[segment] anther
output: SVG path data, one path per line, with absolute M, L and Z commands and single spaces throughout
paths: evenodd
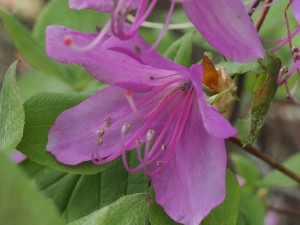
M 154 138 L 155 131 L 152 129 L 148 130 L 148 131 L 146 135 L 148 141 L 152 141 Z
M 135 47 L 135 52 L 137 53 L 141 53 L 141 49 L 140 45 L 135 45 L 134 49 Z
M 104 126 L 107 128 L 111 127 L 111 117 L 108 116 L 104 118 L 104 123 L 105 121 Z
M 300 60 L 300 54 L 298 52 L 293 54 L 293 58 L 296 60 Z
M 299 48 L 298 48 L 294 46 L 293 46 L 291 50 L 292 50 L 293 53 L 298 53 L 299 52 Z
M 156 163 L 157 167 L 162 167 L 163 166 L 163 162 L 161 161 L 157 161 Z
M 110 122 L 106 122 L 104 126 L 107 128 L 111 127 L 111 123 Z
M 142 145 L 142 141 L 139 139 L 136 140 L 136 145 Z
M 129 90 L 125 90 L 124 92 L 124 96 L 127 97 L 131 97 L 132 96 L 132 92 Z
M 105 134 L 105 130 L 103 129 L 101 129 L 97 131 L 97 135 L 99 139 L 101 137 Z
M 107 122 L 111 122 L 111 117 L 108 116 L 104 118 L 104 121 Z
M 161 149 L 162 151 L 166 151 L 167 149 L 167 145 L 166 144 L 162 144 Z
M 102 29 L 103 28 L 99 25 L 95 25 L 97 26 L 95 28 L 97 33 L 100 33 Z
M 72 37 L 68 36 L 65 36 L 64 39 L 64 44 L 67 46 L 71 46 L 73 42 L 73 41 Z
M 98 143 L 98 147 L 99 146 L 103 144 L 103 139 L 102 138 L 98 138 L 97 145 Z
M 121 131 L 122 131 L 123 134 L 127 134 L 131 127 L 131 124 L 128 122 L 126 122 L 122 127 Z
M 283 74 L 288 73 L 288 67 L 285 66 L 281 68 L 281 70 Z

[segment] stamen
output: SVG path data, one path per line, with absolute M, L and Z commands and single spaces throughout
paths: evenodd
M 131 127 L 131 124 L 128 122 L 126 122 L 122 127 L 122 131 L 121 129 L 122 135 L 126 135 L 129 131 Z
M 162 144 L 161 149 L 162 151 L 166 151 L 167 149 L 167 145 L 166 144 Z
M 105 130 L 103 129 L 101 129 L 97 131 L 97 135 L 99 139 L 101 137 L 105 134 Z
M 172 17 L 172 14 L 175 7 L 175 0 L 172 0 L 170 8 L 168 13 L 167 18 L 163 27 L 156 41 L 155 42 L 147 52 L 150 52 L 156 48 L 161 41 L 164 36 L 166 32 Z
M 98 138 L 97 143 L 98 147 L 99 146 L 103 144 L 103 139 L 102 138 Z
M 142 143 L 140 139 L 137 139 L 136 142 L 136 146 L 138 158 L 141 163 L 143 162 L 143 161 L 142 152 L 141 154 L 142 150 Z
M 128 101 L 128 102 L 132 109 L 135 114 L 139 117 L 143 117 L 138 110 L 136 106 L 132 97 L 132 95 L 131 91 L 127 90 L 125 90 L 124 93 L 124 95 Z
M 104 118 L 104 126 L 107 128 L 111 127 L 112 122 L 111 121 L 111 117 L 108 116 Z
M 161 79 L 169 78 L 174 76 L 178 76 L 180 74 L 176 73 L 174 74 L 172 74 L 161 77 L 155 77 L 151 75 L 149 77 L 150 80 L 154 80 Z
M 157 161 L 156 166 L 157 164 L 157 167 L 161 168 L 163 166 L 163 162 L 161 161 Z
M 148 131 L 146 135 L 147 141 L 153 141 L 155 133 L 156 132 L 152 129 L 148 130 Z
M 71 46 L 73 44 L 73 40 L 72 37 L 68 36 L 65 36 L 64 40 L 64 44 L 67 46 Z
M 80 46 L 73 42 L 71 37 L 66 36 L 64 42 L 64 43 L 69 46 L 73 49 L 77 51 L 81 51 L 83 52 L 91 50 L 97 46 L 103 39 L 108 32 L 110 27 L 110 19 L 105 25 L 101 31 L 98 35 L 92 42 L 85 46 Z

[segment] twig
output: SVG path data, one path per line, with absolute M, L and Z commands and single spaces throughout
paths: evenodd
M 244 150 L 262 160 L 270 165 L 274 168 L 280 171 L 292 179 L 296 181 L 300 184 L 300 176 L 290 170 L 275 160 L 269 156 L 263 153 L 255 147 L 251 145 L 246 145 L 244 146 L 240 139 L 237 138 L 237 137 L 233 137 L 228 140 L 232 141 L 235 144 L 239 146 Z
M 298 211 L 290 209 L 277 208 L 277 207 L 270 205 L 268 205 L 268 210 L 273 211 L 279 214 L 284 214 L 289 216 L 298 217 L 300 218 L 300 211 Z
M 248 12 L 249 16 L 253 16 L 252 15 L 255 11 L 256 10 L 252 10 L 257 7 L 262 0 L 256 0 L 249 10 Z
M 255 26 L 257 30 L 258 31 L 259 31 L 263 23 L 270 8 L 271 7 L 267 7 L 265 8 L 264 8 L 257 21 L 255 25 Z M 272 3 L 273 0 L 265 0 L 265 5 Z

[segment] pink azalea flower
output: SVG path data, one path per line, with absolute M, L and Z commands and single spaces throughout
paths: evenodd
M 62 27 L 52 26 L 47 28 L 47 51 L 48 55 L 58 61 L 69 64 L 80 64 L 95 78 L 109 85 L 78 105 L 63 112 L 57 119 L 49 132 L 47 149 L 61 162 L 65 164 L 73 165 L 92 160 L 96 164 L 104 164 L 122 156 L 125 167 L 130 173 L 143 169 L 150 178 L 156 195 L 156 200 L 175 221 L 188 225 L 198 225 L 202 220 L 213 208 L 222 203 L 226 194 L 225 182 L 226 164 L 226 153 L 224 139 L 235 135 L 236 131 L 227 120 L 222 117 L 217 110 L 206 102 L 206 96 L 202 89 L 202 81 L 203 70 L 201 65 L 194 65 L 190 68 L 186 68 L 173 62 L 153 51 L 148 54 L 141 54 L 148 51 L 150 47 L 137 34 L 130 40 L 122 41 L 114 37 L 105 36 L 102 42 L 90 51 L 80 52 L 66 46 L 61 40 L 66 36 L 72 36 L 77 43 L 87 44 L 94 40 L 95 34 L 81 33 Z M 135 149 L 140 163 L 136 168 L 130 168 L 126 159 L 126 152 Z
M 234 61 L 245 62 L 264 57 L 264 52 L 259 37 L 241 0 L 182 0 L 181 2 L 186 13 L 189 18 L 202 35 L 214 48 L 225 56 Z M 145 21 L 156 5 L 157 0 L 117 0 L 70 0 L 70 7 L 74 9 L 82 9 L 87 8 L 111 13 L 111 19 L 103 29 L 98 38 L 91 45 L 87 46 L 89 50 L 96 45 L 103 37 L 102 33 L 107 33 L 110 27 L 113 34 L 122 39 L 128 39 L 135 35 L 141 24 Z M 179 0 L 171 0 L 171 6 L 163 29 L 160 36 L 154 45 L 154 47 L 157 45 L 165 32 L 171 19 L 175 4 Z M 132 9 L 136 9 L 135 19 L 129 30 L 125 32 L 124 25 L 125 18 Z M 81 47 L 75 46 L 79 49 Z

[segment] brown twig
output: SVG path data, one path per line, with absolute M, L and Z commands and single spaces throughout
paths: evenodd
M 267 163 L 274 168 L 280 171 L 292 179 L 296 181 L 300 184 L 300 176 L 290 170 L 269 156 L 263 153 L 255 147 L 251 145 L 243 145 L 242 141 L 236 137 L 233 137 L 229 139 L 230 141 L 239 146 L 244 150 L 262 160 Z
M 249 10 L 248 12 L 249 16 L 253 16 L 252 15 L 255 11 L 256 10 L 252 10 L 257 7 L 262 0 L 256 0 Z
M 270 8 L 271 7 L 267 7 L 265 8 L 264 8 L 258 19 L 255 24 L 255 26 L 257 30 L 258 31 L 259 31 L 263 23 Z M 265 5 L 272 3 L 273 0 L 265 0 Z
M 284 214 L 289 216 L 298 217 L 300 218 L 300 211 L 298 211 L 290 209 L 277 208 L 277 207 L 270 205 L 268 205 L 268 210 L 273 211 L 279 214 Z

